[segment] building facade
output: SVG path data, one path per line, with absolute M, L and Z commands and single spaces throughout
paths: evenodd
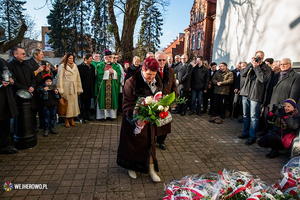
M 215 25 L 216 7 L 216 0 L 194 0 L 194 3 L 190 13 L 190 23 L 189 27 L 185 29 L 185 36 L 184 53 L 188 54 L 190 58 L 192 56 L 196 57 L 199 56 L 203 56 L 204 59 L 211 63 L 213 50 L 214 29 Z
M 185 35 L 184 33 L 179 33 L 179 36 L 174 39 L 173 42 L 169 43 L 171 44 L 167 46 L 164 50 L 164 51 L 167 55 L 168 56 L 172 56 L 173 58 L 177 55 L 182 55 L 184 52 Z

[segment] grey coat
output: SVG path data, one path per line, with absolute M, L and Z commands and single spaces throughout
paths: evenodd
M 288 98 L 292 98 L 293 99 L 298 103 L 300 96 L 300 74 L 299 74 L 292 69 L 281 79 L 283 80 L 279 80 L 280 78 L 280 73 L 277 73 L 274 78 L 275 80 L 275 86 L 273 87 L 273 91 L 271 99 L 270 106 L 273 106 L 273 104 L 282 104 L 284 100 Z
M 246 67 L 242 70 L 241 71 L 241 80 L 243 76 L 244 78 L 245 76 L 245 81 L 241 89 L 240 95 L 243 96 L 247 97 L 251 100 L 257 102 L 262 102 L 265 88 L 265 84 L 269 79 L 271 75 L 272 70 L 264 61 L 262 64 L 254 68 L 252 64 L 248 63 Z
M 186 64 L 180 63 L 175 69 L 176 78 L 179 82 L 179 85 L 177 86 L 178 92 L 178 94 L 182 94 L 183 91 L 189 91 L 190 86 L 190 82 L 192 69 L 192 65 L 189 63 L 184 63 Z

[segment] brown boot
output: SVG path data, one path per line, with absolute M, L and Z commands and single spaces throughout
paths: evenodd
M 69 119 L 67 118 L 65 118 L 65 126 L 68 128 L 70 128 Z
M 72 118 L 74 117 L 70 118 L 70 122 L 71 126 L 76 126 L 76 124 L 74 122 L 74 118 Z

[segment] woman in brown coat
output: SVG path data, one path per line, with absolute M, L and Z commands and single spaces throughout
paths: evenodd
M 171 68 L 166 64 L 167 58 L 167 57 L 166 53 L 162 52 L 156 52 L 155 57 L 159 64 L 159 75 L 162 80 L 163 84 L 163 89 L 162 94 L 165 95 L 171 94 L 174 91 L 177 98 L 177 86 L 175 80 L 174 71 L 175 70 Z M 169 123 L 163 126 L 159 127 L 158 127 L 156 132 L 157 140 L 156 140 L 158 144 L 160 149 L 165 150 L 166 148 L 164 142 L 167 136 L 167 134 L 171 133 L 171 123 Z M 170 110 L 171 112 L 171 107 Z
M 80 95 L 83 91 L 81 83 L 81 81 L 79 73 L 77 66 L 74 62 L 75 59 L 72 53 L 66 53 L 62 60 L 60 65 L 58 69 L 57 80 L 57 88 L 62 96 L 64 96 L 68 101 L 67 112 L 65 116 L 65 123 L 66 127 L 70 127 L 70 122 L 72 126 L 76 126 L 73 118 L 78 116 L 80 113 L 78 101 L 78 95 Z
M 161 180 L 154 171 L 158 171 L 158 164 L 156 159 L 155 146 L 155 134 L 156 126 L 150 123 L 144 124 L 140 119 L 136 123 L 140 126 L 144 126 L 141 132 L 137 135 L 134 134 L 135 124 L 132 120 L 133 112 L 134 107 L 138 98 L 143 97 L 152 96 L 163 89 L 161 79 L 157 76 L 158 64 L 156 60 L 152 58 L 147 58 L 143 64 L 142 70 L 137 70 L 133 75 L 133 76 L 126 81 L 123 92 L 123 114 L 118 152 L 117 159 L 117 164 L 122 167 L 128 169 L 129 176 L 132 178 L 136 178 L 136 171 L 143 173 L 149 173 L 149 174 L 154 182 L 158 182 Z

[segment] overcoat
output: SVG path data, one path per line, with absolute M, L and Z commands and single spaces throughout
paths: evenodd
M 175 81 L 176 81 L 174 73 L 174 69 L 169 67 L 166 65 L 163 70 L 163 80 L 162 78 L 163 85 L 163 89 L 162 93 L 163 95 L 167 95 L 173 92 L 175 92 L 175 96 L 177 97 L 177 86 Z M 171 133 L 171 123 L 169 123 L 161 127 L 157 127 L 156 136 L 167 135 L 165 134 Z M 159 72 L 158 75 L 161 79 L 161 76 Z M 170 110 L 171 112 L 171 107 Z
M 0 121 L 7 119 L 9 119 L 15 117 L 18 113 L 17 107 L 16 104 L 11 88 L 13 86 L 9 85 L 6 87 L 2 86 L 1 88 L 0 86 L 0 111 L 1 109 L 0 116 Z M 3 67 L 6 66 L 10 71 L 10 68 L 7 62 L 1 58 L 0 59 L 0 75 L 4 74 L 3 73 Z M 2 81 L 1 80 L 0 85 L 2 84 Z M 1 79 L 2 80 L 2 76 Z
M 67 112 L 65 117 L 69 118 L 74 117 L 79 115 L 80 113 L 78 102 L 78 94 L 81 94 L 83 91 L 81 83 L 81 81 L 78 69 L 75 63 L 73 63 L 73 67 L 71 68 L 68 63 L 66 67 L 65 68 L 64 64 L 61 64 L 58 69 L 57 82 L 57 88 L 60 94 L 65 97 L 68 101 L 68 103 Z
M 94 65 L 87 65 L 87 64 L 83 62 L 82 64 L 78 65 L 78 68 L 82 85 L 83 91 L 84 91 L 80 96 L 81 99 L 90 99 L 94 97 L 95 85 L 95 69 Z
M 189 91 L 190 87 L 190 82 L 192 70 L 192 65 L 189 63 L 180 63 L 175 69 L 176 78 L 179 82 L 179 84 L 177 88 L 178 89 L 178 93 L 181 94 L 184 92 Z
M 38 94 L 36 90 L 36 79 L 34 73 L 31 68 L 26 61 L 23 61 L 22 63 L 14 57 L 13 58 L 9 63 L 9 64 L 11 68 L 11 73 L 13 74 L 14 82 L 13 92 L 14 96 L 19 89 L 23 89 L 27 90 L 31 87 L 33 87 L 35 89 L 33 93 L 33 95 L 31 99 L 31 103 L 32 109 L 35 109 L 37 106 L 37 102 L 39 98 Z
M 214 94 L 227 95 L 229 95 L 230 87 L 234 80 L 233 73 L 228 69 L 227 69 L 223 72 L 223 74 L 221 70 L 218 70 L 214 75 L 212 79 L 212 83 L 213 83 L 215 87 L 214 88 Z M 218 81 L 219 82 L 222 82 L 222 84 L 221 86 L 217 86 Z
M 138 98 L 141 97 L 153 96 L 157 92 L 162 91 L 163 87 L 161 80 L 157 73 L 156 78 L 155 76 L 157 89 L 153 94 L 147 83 L 145 83 L 140 70 L 137 70 L 133 75 L 133 76 L 126 81 L 123 92 L 123 115 L 120 136 L 117 158 L 117 164 L 122 167 L 128 169 L 136 171 L 143 173 L 148 173 L 149 169 L 149 163 L 150 155 L 152 156 L 154 163 L 155 170 L 158 171 L 158 164 L 156 159 L 155 146 L 155 130 L 156 126 L 152 124 L 148 123 L 145 125 L 140 134 L 136 135 L 134 134 L 134 130 L 135 126 L 133 121 L 132 123 L 133 110 L 135 105 Z
M 292 69 L 290 69 L 290 70 L 280 81 L 280 73 L 277 73 L 274 78 L 274 82 L 275 84 L 273 88 L 273 91 L 271 99 L 270 106 L 272 109 L 273 104 L 282 104 L 284 100 L 288 99 L 286 98 L 291 98 L 295 100 L 297 104 L 299 103 L 300 93 L 300 76 L 297 72 Z

